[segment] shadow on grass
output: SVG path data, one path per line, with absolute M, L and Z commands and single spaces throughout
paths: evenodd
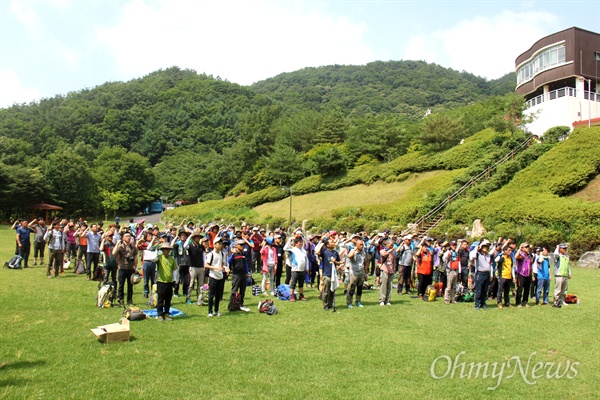
M 48 363 L 44 360 L 36 360 L 34 361 L 24 361 L 8 362 L 4 362 L 0 364 L 0 371 L 4 372 L 13 369 L 24 369 L 26 368 L 42 366 Z

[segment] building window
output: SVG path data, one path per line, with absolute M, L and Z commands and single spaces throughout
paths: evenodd
M 522 65 L 517 71 L 517 86 L 531 79 L 536 75 L 543 71 L 566 63 L 566 52 L 564 43 L 549 47 L 538 53 L 528 62 Z M 596 52 L 596 59 L 600 59 L 600 52 Z

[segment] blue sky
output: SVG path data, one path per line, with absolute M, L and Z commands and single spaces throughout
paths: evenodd
M 126 81 L 172 65 L 192 69 L 245 85 L 273 76 L 305 67 L 335 64 L 363 64 L 376 60 L 424 60 L 492 79 L 514 70 L 514 60 L 538 39 L 553 32 L 574 26 L 600 33 L 600 0 L 568 1 L 382 1 L 166 0 L 0 0 L 0 107 L 93 87 L 108 81 Z

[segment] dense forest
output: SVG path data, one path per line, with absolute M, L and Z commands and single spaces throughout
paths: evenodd
M 305 69 L 285 74 L 245 87 L 192 71 L 174 67 L 126 82 L 109 82 L 94 88 L 0 109 L 0 209 L 5 220 L 22 212 L 29 203 L 47 202 L 63 206 L 70 215 L 112 214 L 118 210 L 136 212 L 155 199 L 196 201 L 221 198 L 227 194 L 251 193 L 273 185 L 288 185 L 308 176 L 342 174 L 360 165 L 386 163 L 415 148 L 436 152 L 447 148 L 485 127 L 502 131 L 513 129 L 523 106 L 523 101 L 514 95 L 514 73 L 493 81 L 423 62 L 391 61 L 371 63 L 365 66 L 331 66 Z

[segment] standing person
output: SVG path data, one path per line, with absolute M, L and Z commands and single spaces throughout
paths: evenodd
M 512 247 L 505 245 L 502 250 L 502 254 L 499 254 L 496 258 L 496 267 L 498 278 L 497 305 L 499 309 L 506 307 L 512 307 L 510 304 L 510 292 L 512 284 L 516 279 L 516 278 L 513 266 Z
M 153 285 L 156 281 L 156 261 L 158 257 L 158 252 L 159 238 L 151 233 L 148 232 L 143 235 L 143 238 L 138 241 L 137 246 L 138 250 L 142 253 L 143 288 L 143 294 L 144 298 L 148 298 Z
M 84 237 L 87 239 L 87 244 L 86 271 L 88 280 L 91 280 L 91 268 L 92 262 L 94 266 L 93 275 L 95 279 L 97 276 L 97 272 L 99 261 L 100 251 L 99 247 L 102 236 L 98 232 L 98 228 L 96 224 L 92 224 L 90 228 L 85 230 L 82 235 Z
M 469 288 L 469 283 L 468 285 L 470 271 L 469 266 L 469 242 L 465 239 L 463 239 L 459 247 L 458 254 L 461 265 L 461 274 L 459 277 L 459 281 L 463 287 L 462 294 L 466 294 Z
M 161 254 L 158 255 L 156 264 L 157 268 L 157 311 L 158 321 L 161 322 L 165 320 L 172 321 L 172 319 L 169 314 L 170 312 L 171 301 L 173 296 L 173 272 L 178 268 L 175 260 L 171 255 L 172 247 L 169 242 L 165 242 L 160 246 Z
M 530 254 L 530 245 L 526 242 L 521 244 L 518 252 L 515 257 L 516 261 L 516 266 L 515 264 L 517 282 L 516 301 L 517 307 L 521 308 L 524 306 L 528 308 L 531 307 L 526 303 L 528 303 L 530 287 L 532 280 L 532 258 Z
M 394 277 L 396 262 L 396 255 L 391 238 L 386 238 L 383 242 L 383 246 L 380 252 L 381 259 L 380 294 L 380 306 L 391 305 L 391 298 L 393 275 Z
M 418 293 L 418 298 L 421 300 L 427 301 L 427 297 L 425 294 L 428 286 L 432 284 L 433 268 L 433 250 L 431 246 L 432 239 L 427 237 L 422 240 L 419 248 L 416 253 L 415 256 L 417 260 L 417 267 L 418 285 L 417 289 Z
M 304 240 L 300 237 L 294 237 L 296 238 L 291 238 L 284 248 L 287 251 L 292 255 L 290 261 L 292 274 L 290 284 L 290 302 L 295 302 L 297 299 L 295 293 L 296 284 L 298 284 L 300 296 L 299 296 L 298 300 L 306 301 L 307 300 L 304 296 L 303 289 L 305 274 L 307 263 L 307 254 L 304 245 Z
M 228 274 L 230 271 L 227 265 L 227 260 L 225 252 L 223 250 L 223 239 L 219 237 L 213 241 L 214 249 L 207 255 L 205 268 L 209 270 L 209 287 L 208 310 L 208 315 L 209 319 L 215 315 L 220 318 L 219 307 L 223 294 L 225 282 L 225 274 Z
M 122 307 L 124 304 L 124 285 L 127 281 L 127 305 L 133 304 L 133 284 L 131 280 L 131 277 L 135 272 L 137 275 L 138 251 L 131 233 L 127 232 L 122 235 L 122 240 L 114 247 L 114 252 L 118 267 L 118 293 L 119 303 Z
M 259 228 L 255 226 L 252 230 L 252 235 L 249 239 L 253 242 L 252 251 L 250 271 L 252 273 L 254 273 L 262 270 L 261 250 L 263 243 L 265 239 L 263 235 L 259 230 Z
M 368 268 L 367 255 L 364 248 L 364 242 L 361 238 L 356 241 L 355 247 L 350 250 L 348 254 L 350 279 L 350 284 L 346 299 L 347 308 L 353 308 L 352 299 L 356 289 L 356 307 L 363 308 L 361 301 L 363 285 L 368 274 Z
M 324 310 L 327 311 L 333 308 L 333 304 L 335 292 L 331 290 L 332 284 L 332 277 L 333 269 L 342 264 L 339 254 L 335 249 L 336 245 L 335 241 L 330 237 L 330 233 L 326 233 L 321 241 L 316 247 L 315 252 L 320 256 L 321 260 L 320 268 L 319 272 L 321 281 L 323 286 L 321 297 L 323 304 Z
M 556 248 L 553 256 L 555 261 L 554 266 L 555 286 L 553 307 L 560 308 L 566 304 L 564 301 L 568 288 L 568 280 L 571 279 L 571 271 L 569 257 L 566 252 L 567 248 L 567 244 L 559 244 Z
M 67 257 L 68 261 L 75 261 L 77 254 L 77 243 L 75 235 L 76 231 L 75 226 L 73 221 L 69 221 L 69 222 L 65 228 L 64 232 L 66 236 L 67 244 Z
M 82 261 L 86 267 L 87 265 L 87 238 L 83 235 L 86 230 L 88 226 L 83 222 L 77 229 L 75 235 L 76 241 L 78 241 L 78 246 L 77 261 Z M 77 266 L 75 269 L 76 270 Z
M 444 253 L 448 250 L 449 244 L 446 240 L 440 245 L 438 241 L 434 241 L 434 280 L 436 283 L 441 282 L 442 287 L 441 289 L 441 293 L 444 293 L 447 279 L 446 272 L 446 268 L 443 261 L 443 257 Z
M 276 250 L 277 258 L 277 262 L 275 276 L 275 288 L 279 287 L 281 283 L 281 278 L 283 270 L 284 260 L 284 253 L 281 235 L 277 234 L 274 237 L 274 246 Z M 274 291 L 274 288 L 270 289 Z
M 116 297 L 116 293 L 118 289 L 117 282 L 117 271 L 118 265 L 114 253 L 114 249 L 115 245 L 113 242 L 114 231 L 108 231 L 104 236 L 101 243 L 100 247 L 103 254 L 104 260 L 104 284 L 106 284 L 110 281 L 112 282 L 113 286 L 111 297 L 109 300 L 112 304 Z
M 456 294 L 456 288 L 458 283 L 458 279 L 461 274 L 461 265 L 457 250 L 457 241 L 450 241 L 450 250 L 447 250 L 443 256 L 443 260 L 446 270 L 447 283 L 445 291 L 445 304 L 456 304 L 455 296 Z
M 548 305 L 548 298 L 550 283 L 550 274 L 549 269 L 550 265 L 548 251 L 548 247 L 543 247 L 542 251 L 537 257 L 537 278 L 536 301 L 536 305 L 540 304 L 540 299 L 541 297 L 544 305 Z
M 267 237 L 265 247 L 264 245 L 260 252 L 262 261 L 262 269 L 263 277 L 261 285 L 261 289 L 263 293 L 266 293 L 266 284 L 268 278 L 269 280 L 269 289 L 271 293 L 271 296 L 274 296 L 274 275 L 277 271 L 277 250 L 274 244 L 274 237 Z
M 52 222 L 52 229 L 47 231 L 44 237 L 44 241 L 48 243 L 49 249 L 49 260 L 46 272 L 48 278 L 52 278 L 51 271 L 54 267 L 54 277 L 59 277 L 59 272 L 64 260 L 64 253 L 66 252 L 67 246 L 66 238 L 63 231 L 60 227 L 60 221 L 56 220 Z
M 37 222 L 33 228 L 35 230 L 34 235 L 34 261 L 33 265 L 35 266 L 37 265 L 38 257 L 39 256 L 41 266 L 45 266 L 44 257 L 44 252 L 46 243 L 44 239 L 47 229 L 43 218 L 38 218 Z
M 471 255 L 471 260 L 475 270 L 475 309 L 478 310 L 482 308 L 487 309 L 486 301 L 488 297 L 488 291 L 489 285 L 493 280 L 493 268 L 492 257 L 489 251 L 490 245 L 491 244 L 488 240 L 484 239 L 476 248 Z
M 204 243 L 208 243 L 208 238 L 205 238 L 201 231 L 197 230 L 185 241 L 184 247 L 188 253 L 190 264 L 190 280 L 187 295 L 187 302 L 191 304 L 191 295 L 193 292 L 194 285 L 196 285 L 197 301 L 197 305 L 201 306 L 203 305 L 201 293 L 201 289 L 204 284 L 205 270 L 205 250 Z
M 398 293 L 401 295 L 404 289 L 404 294 L 411 294 L 411 277 L 413 258 L 412 235 L 409 234 L 403 237 L 403 242 L 399 246 L 397 250 L 397 254 L 399 269 L 401 276 L 399 281 L 403 282 L 398 284 Z
M 243 240 L 236 240 L 233 252 L 229 257 L 228 264 L 232 274 L 232 287 L 229 306 L 230 312 L 233 308 L 233 306 L 236 302 L 236 296 L 238 297 L 240 309 L 241 311 L 248 312 L 250 309 L 244 306 L 244 299 L 247 280 L 250 276 L 248 261 L 247 257 L 244 253 L 244 246 L 248 244 Z
M 190 280 L 190 265 L 188 253 L 184 246 L 189 234 L 185 229 L 180 229 L 178 236 L 173 241 L 171 244 L 178 267 L 177 271 L 174 274 L 174 297 L 179 297 L 179 286 L 182 285 L 182 294 L 187 297 L 186 303 L 191 305 L 191 300 L 187 298 Z
M 27 220 L 22 220 L 20 224 L 16 229 L 16 239 L 18 250 L 18 254 L 22 257 L 22 261 L 24 265 L 24 269 L 29 267 L 28 262 L 29 257 L 31 248 L 31 244 L 30 235 L 36 231 L 32 228 L 36 222 L 35 218 L 28 224 Z

